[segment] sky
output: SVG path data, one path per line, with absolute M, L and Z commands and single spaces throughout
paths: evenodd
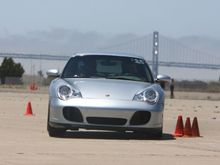
M 156 30 L 162 35 L 174 38 L 179 38 L 187 36 L 202 36 L 214 38 L 220 41 L 220 0 L 0 0 L 0 37 L 2 52 L 21 52 L 25 49 L 26 52 L 37 53 L 45 53 L 46 48 L 50 46 L 53 48 L 52 54 L 58 54 L 67 48 L 66 44 L 61 45 L 63 36 L 61 33 L 56 34 L 62 36 L 52 36 L 56 30 L 66 32 L 62 34 L 68 35 L 75 31 L 79 32 L 80 36 L 73 41 L 76 46 L 79 37 L 91 34 L 99 34 L 103 37 L 109 37 L 116 36 L 116 38 L 122 34 L 130 34 L 136 36 L 142 36 L 150 34 Z M 188 78 L 208 79 L 207 75 L 211 75 L 209 79 L 217 79 L 220 71 L 204 74 L 197 71 L 199 70 L 193 70 L 194 74 L 189 75 Z M 37 47 L 36 37 L 39 33 L 39 43 L 42 48 Z M 178 74 L 172 76 L 185 75 L 182 68 Z M 52 43 L 53 38 L 61 40 Z M 47 36 L 50 40 L 44 40 Z M 186 69 L 185 74 L 190 72 Z M 83 45 L 79 41 L 78 45 Z M 9 46 L 3 46 L 8 43 Z M 166 73 L 172 73 L 170 70 Z M 70 49 L 72 43 L 69 44 Z M 26 68 L 30 68 L 28 65 Z M 173 73 L 177 71 L 177 68 Z
M 165 35 L 172 37 L 179 37 L 189 35 L 200 35 L 220 38 L 220 21 L 219 17 L 220 9 L 220 0 L 0 0 L 0 37 L 16 34 L 26 34 L 27 32 L 49 30 L 54 28 L 73 29 L 83 32 L 95 31 L 103 34 L 107 36 L 125 33 L 131 33 L 139 35 L 145 35 L 151 33 L 156 30 Z

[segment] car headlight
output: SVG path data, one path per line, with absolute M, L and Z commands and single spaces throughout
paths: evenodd
M 153 104 L 157 103 L 159 99 L 159 94 L 156 90 L 152 89 L 146 89 L 146 90 L 135 95 L 133 100 L 140 101 L 149 102 L 147 103 Z
M 77 90 L 70 87 L 71 86 L 65 85 L 63 85 L 59 87 L 58 90 L 58 97 L 62 100 L 66 100 L 72 98 L 77 98 L 82 97 L 80 91 Z

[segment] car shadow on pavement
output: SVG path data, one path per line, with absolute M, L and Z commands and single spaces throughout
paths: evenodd
M 161 138 L 155 137 L 152 135 L 148 135 L 139 133 L 125 132 L 127 133 L 122 132 L 118 132 L 102 131 L 72 131 L 70 132 L 66 132 L 63 138 L 70 138 L 87 139 L 97 139 L 114 140 L 175 140 L 175 138 L 170 134 L 164 133 Z

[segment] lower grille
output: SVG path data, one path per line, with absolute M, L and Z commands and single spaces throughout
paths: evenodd
M 118 118 L 113 118 L 97 117 L 88 117 L 86 118 L 88 123 L 93 124 L 108 125 L 125 125 L 127 121 L 126 119 Z

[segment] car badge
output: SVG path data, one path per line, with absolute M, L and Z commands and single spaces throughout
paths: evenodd
M 109 97 L 110 97 L 110 94 L 107 94 L 104 96 Z

